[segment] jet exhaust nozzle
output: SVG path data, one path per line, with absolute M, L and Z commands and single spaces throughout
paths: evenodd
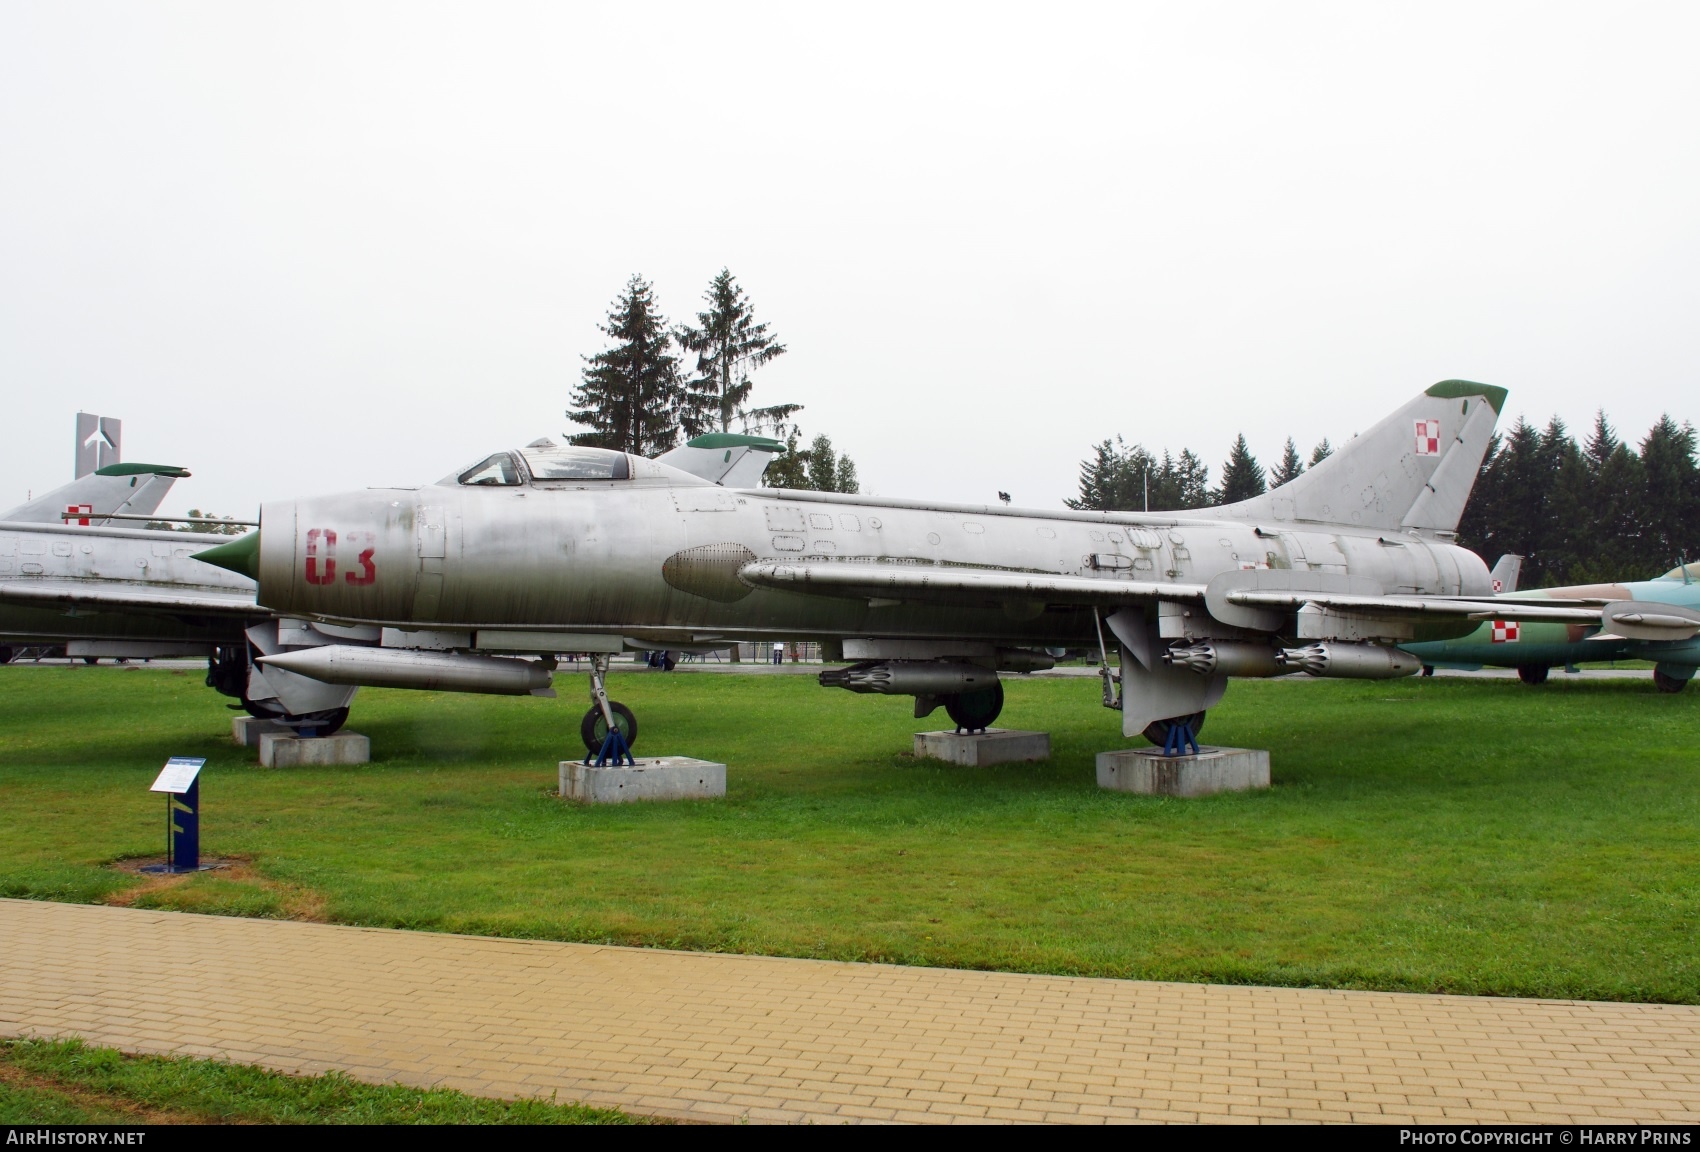
M 267 668 L 277 667 L 324 683 L 509 695 L 552 694 L 550 671 L 538 663 L 516 659 L 452 653 L 342 645 L 327 645 L 261 657 L 255 662 Z
M 899 695 L 951 695 L 986 690 L 999 680 L 994 669 L 961 662 L 915 661 L 894 660 L 853 665 L 845 668 L 825 670 L 819 674 L 819 681 L 823 687 L 840 687 L 854 692 Z
M 1274 677 L 1288 674 L 1296 670 L 1280 664 L 1274 648 L 1267 644 L 1236 641 L 1206 641 L 1170 648 L 1163 654 L 1163 661 L 1168 667 L 1183 668 L 1203 676 L 1218 674 L 1241 677 Z
M 1422 664 L 1419 659 L 1397 649 L 1369 643 L 1346 643 L 1318 642 L 1301 648 L 1283 649 L 1276 658 L 1288 671 L 1302 671 L 1312 676 L 1340 678 L 1389 679 L 1413 675 L 1421 670 Z

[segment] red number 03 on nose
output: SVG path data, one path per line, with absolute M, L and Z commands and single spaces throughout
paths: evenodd
M 312 528 L 306 532 L 304 554 L 304 579 L 310 585 L 327 585 L 336 582 L 338 534 L 334 529 Z M 344 572 L 344 579 L 347 584 L 358 586 L 370 585 L 375 582 L 375 534 L 370 532 L 348 532 L 343 537 L 344 546 L 355 552 L 354 565 Z

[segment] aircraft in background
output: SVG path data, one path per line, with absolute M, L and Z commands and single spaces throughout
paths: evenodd
M 1049 668 L 1054 648 L 1096 647 L 1103 656 L 1104 704 L 1121 711 L 1123 731 L 1172 747 L 1189 745 L 1231 676 L 1399 677 L 1422 667 L 1399 643 L 1466 636 L 1485 618 L 1597 625 L 1598 604 L 1496 600 L 1488 567 L 1454 535 L 1505 398 L 1504 389 L 1455 379 L 1436 384 L 1286 486 L 1238 504 L 1181 513 L 1057 512 L 750 487 L 760 469 L 733 464 L 770 456 L 776 442 L 695 441 L 657 460 L 542 442 L 493 453 L 429 486 L 381 488 L 263 506 L 259 531 L 200 554 L 200 559 L 256 579 L 260 604 L 277 614 L 276 648 L 255 658 L 265 678 L 287 672 L 290 685 L 378 685 L 517 694 L 547 694 L 557 653 L 592 653 L 592 703 L 580 731 L 592 751 L 613 726 L 635 739 L 636 717 L 605 697 L 608 655 L 636 648 L 714 649 L 739 640 L 812 639 L 849 665 L 821 673 L 822 685 L 915 698 L 917 718 L 943 706 L 959 729 L 985 729 L 1004 705 L 999 673 Z M 674 465 L 713 465 L 729 469 L 720 483 Z M 1119 644 L 1119 674 L 1111 668 L 1105 633 Z
M 147 528 L 146 523 L 193 518 L 161 518 L 154 514 L 177 480 L 190 476 L 183 468 L 137 463 L 111 463 L 0 515 L 0 663 L 8 662 L 18 647 L 64 646 L 68 656 L 87 660 L 204 657 L 209 661 L 207 685 L 238 700 L 250 714 L 281 720 L 309 731 L 332 730 L 345 719 L 354 689 L 319 685 L 307 709 L 291 713 L 280 704 L 263 677 L 254 679 L 248 632 L 257 629 L 263 638 L 277 628 L 271 613 L 256 606 L 251 579 L 194 562 L 190 556 L 204 547 L 205 537 Z
M 1653 681 L 1662 693 L 1682 692 L 1700 663 L 1700 563 L 1688 563 L 1652 580 L 1543 589 L 1510 594 L 1517 601 L 1591 602 L 1602 606 L 1602 620 L 1597 624 L 1521 621 L 1505 617 L 1488 618 L 1469 635 L 1448 640 L 1405 644 L 1401 648 L 1423 661 L 1426 670 L 1438 667 L 1472 670 L 1486 666 L 1515 668 L 1525 684 L 1544 684 L 1552 667 L 1628 659 L 1654 661 Z

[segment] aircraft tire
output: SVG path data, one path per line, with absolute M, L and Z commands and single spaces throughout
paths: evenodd
M 957 727 L 971 732 L 984 730 L 992 724 L 1001 712 L 1004 702 L 1004 691 L 999 680 L 991 687 L 978 692 L 946 695 L 940 698 L 951 720 Z
M 1538 686 L 1543 684 L 1547 681 L 1550 670 L 1547 665 L 1521 665 L 1516 668 L 1519 678 L 1525 685 Z
M 1421 676 L 1426 677 L 1433 677 L 1435 673 L 1435 667 L 1431 664 L 1423 664 L 1421 672 Z
M 0 647 L 0 665 L 9 664 L 14 656 L 14 650 L 9 647 Z
M 1658 690 L 1662 693 L 1672 694 L 1679 693 L 1686 687 L 1689 681 L 1685 679 L 1668 675 L 1655 668 L 1653 675 L 1653 680 Z
M 608 734 L 607 723 L 599 707 L 593 707 L 586 712 L 581 722 L 581 738 L 588 752 L 595 754 L 600 752 Z M 635 716 L 628 707 L 618 701 L 609 701 L 610 709 L 614 714 L 616 724 L 625 738 L 628 749 L 634 746 L 638 728 Z
M 1195 738 L 1201 731 L 1207 715 L 1204 711 L 1187 716 L 1175 717 L 1154 721 L 1143 730 L 1142 735 L 1153 744 L 1160 746 L 1165 745 L 1171 728 L 1181 721 L 1190 721 Z

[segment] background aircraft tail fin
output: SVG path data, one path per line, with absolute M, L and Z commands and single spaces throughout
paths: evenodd
M 1297 478 L 1261 496 L 1214 510 L 1234 518 L 1282 521 L 1308 521 L 1394 530 L 1409 528 L 1455 531 L 1487 450 L 1507 390 L 1459 379 L 1437 383 Z
M 659 462 L 728 488 L 752 488 L 758 486 L 768 464 L 775 456 L 786 451 L 785 443 L 771 438 L 744 434 L 710 433 L 693 439 L 655 458 Z
M 1515 554 L 1503 554 L 1491 569 L 1492 587 L 1495 594 L 1508 594 L 1516 591 L 1523 557 Z
M 102 468 L 0 515 L 0 521 L 15 522 L 105 524 L 113 513 L 148 515 L 156 511 L 176 480 L 191 475 L 186 469 L 170 466 L 119 463 Z M 80 514 L 68 519 L 65 514 L 73 511 Z

